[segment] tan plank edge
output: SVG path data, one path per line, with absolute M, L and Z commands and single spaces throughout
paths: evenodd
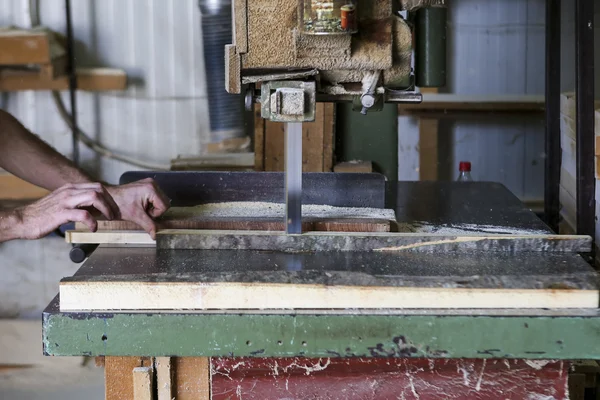
M 4 71 L 0 73 L 0 91 L 46 90 L 68 90 L 69 86 L 69 78 L 64 76 L 53 79 L 46 78 L 38 73 L 8 71 Z M 127 83 L 127 77 L 124 70 L 103 68 L 79 68 L 77 71 L 77 86 L 79 90 L 90 91 L 112 91 L 125 90 Z
M 438 181 L 438 135 L 439 119 L 421 117 L 419 120 L 419 177 L 421 181 Z
M 37 64 L 49 63 L 51 59 L 51 53 L 48 33 L 44 31 L 21 30 L 15 29 L 8 29 L 4 30 L 0 30 L 0 65 L 14 65 Z
M 138 244 L 149 245 L 155 244 L 155 241 L 146 232 L 138 231 L 100 231 L 96 232 L 84 231 L 67 231 L 65 234 L 65 239 L 67 243 L 76 244 L 83 244 L 87 243 L 96 244 L 127 244 L 134 245 Z
M 261 115 L 261 104 L 255 104 L 254 109 L 254 139 L 253 143 L 254 147 L 255 160 L 254 167 L 255 171 L 265 171 L 265 121 Z
M 351 308 L 360 309 L 469 309 L 476 305 L 479 309 L 498 308 L 596 308 L 599 300 L 598 290 L 514 289 L 465 288 L 373 287 L 330 286 L 307 284 L 230 283 L 182 282 L 60 282 L 60 311 L 117 310 L 147 310 L 186 309 L 190 310 L 217 309 L 343 309 Z
M 343 162 L 335 165 L 334 172 L 343 173 L 373 173 L 373 163 L 370 161 L 351 161 L 349 162 Z
M 226 45 L 225 50 L 225 88 L 228 93 L 233 94 L 240 94 L 242 85 L 241 80 L 241 56 L 237 53 L 235 45 Z
M 335 145 L 334 147 L 336 124 L 336 103 L 325 103 L 324 108 L 325 118 L 324 116 L 323 141 L 323 172 L 330 172 L 333 170 L 334 160 L 334 153 Z
M 27 200 L 38 199 L 46 195 L 50 192 L 46 190 L 23 180 L 13 175 L 5 173 L 0 173 L 0 200 Z
M 233 17 L 234 27 L 233 25 L 234 35 L 233 33 L 236 48 L 238 53 L 243 54 L 248 52 L 248 29 L 247 22 L 248 24 L 247 11 L 247 0 L 234 0 L 233 5 Z
M 175 391 L 174 398 L 178 400 L 208 400 L 211 398 L 210 377 L 210 358 L 206 357 L 178 357 L 173 359 L 175 374 L 174 381 Z
M 134 368 L 139 367 L 150 366 L 152 362 L 150 358 L 146 357 L 137 357 L 105 356 L 105 400 L 112 400 L 134 399 L 134 385 L 132 373 Z
M 157 385 L 157 400 L 172 400 L 174 396 L 173 378 L 174 372 L 172 361 L 172 357 L 156 357 L 155 360 L 156 377 Z
M 154 370 L 150 367 L 137 367 L 133 369 L 133 394 L 134 392 L 133 400 L 154 400 L 153 392 L 154 392 L 153 382 L 154 374 Z

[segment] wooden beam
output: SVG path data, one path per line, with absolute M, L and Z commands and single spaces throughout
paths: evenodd
M 31 200 L 38 199 L 47 195 L 49 191 L 29 183 L 13 175 L 6 173 L 0 173 L 0 200 Z
M 156 357 L 155 360 L 156 375 L 157 387 L 157 400 L 172 400 L 174 396 L 174 391 L 173 378 L 174 372 L 173 365 L 171 357 Z
M 53 79 L 46 77 L 39 73 L 33 72 L 0 71 L 0 91 L 48 90 L 68 90 L 69 86 L 69 78 L 64 76 Z M 97 68 L 77 68 L 77 86 L 79 90 L 90 91 L 108 91 L 125 90 L 127 83 L 127 77 L 125 71 L 119 69 Z
M 154 379 L 154 371 L 152 367 L 137 367 L 133 369 L 133 389 L 134 394 L 133 399 L 136 400 L 154 400 L 154 387 L 153 383 Z
M 0 29 L 0 65 L 16 65 L 39 64 L 48 64 L 51 60 L 51 46 L 49 38 L 50 33 L 46 30 Z
M 311 232 L 298 235 L 288 235 L 282 232 L 185 230 L 164 230 L 157 233 L 157 247 L 161 249 L 181 249 L 248 250 L 294 252 L 362 251 L 367 252 L 392 252 L 415 251 L 430 252 L 465 251 L 494 251 L 498 249 L 515 252 L 522 251 L 551 252 L 585 252 L 591 250 L 591 238 L 587 236 L 571 236 L 548 234 L 479 234 L 470 232 L 449 234 L 413 233 L 369 233 L 347 232 Z
M 508 308 L 596 308 L 599 300 L 598 290 L 562 289 L 529 289 L 430 287 L 348 286 L 285 283 L 281 284 L 264 283 L 160 281 L 149 276 L 147 281 L 134 281 L 141 277 L 121 276 L 114 281 L 61 282 L 60 290 L 61 302 L 61 311 L 114 310 L 204 310 L 208 309 L 223 310 L 312 309 L 435 309 Z
M 173 359 L 175 374 L 174 380 L 175 392 L 174 398 L 178 400 L 208 400 L 211 398 L 210 377 L 210 359 L 207 357 L 178 357 Z
M 419 120 L 419 179 L 422 181 L 434 181 L 438 180 L 438 134 L 439 120 L 434 118 L 429 118 L 421 117 Z
M 153 363 L 149 357 L 133 357 L 107 356 L 105 359 L 105 400 L 112 400 L 134 399 L 134 381 L 132 375 L 134 367 L 149 367 Z M 108 338 L 103 339 L 108 341 Z

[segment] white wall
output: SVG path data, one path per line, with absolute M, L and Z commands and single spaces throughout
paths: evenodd
M 545 49 L 544 40 L 545 0 L 455 0 L 450 2 L 448 29 L 448 85 L 445 91 L 458 94 L 496 95 L 509 94 L 544 94 Z M 476 180 L 501 182 L 523 200 L 543 199 L 544 129 L 543 119 L 513 117 L 509 120 L 505 118 L 487 118 L 475 121 L 442 121 L 440 129 L 440 179 L 457 179 L 458 161 L 467 160 L 473 162 L 473 176 Z M 416 120 L 402 116 L 399 121 L 400 137 L 400 158 L 399 175 L 401 180 L 418 180 L 418 129 Z
M 130 79 L 130 88 L 125 92 L 95 94 L 78 92 L 79 123 L 83 130 L 109 148 L 142 160 L 168 165 L 170 159 L 180 154 L 190 155 L 199 154 L 202 144 L 209 141 L 209 131 L 202 48 L 200 16 L 196 0 L 78 0 L 72 1 L 74 34 L 77 42 L 76 50 L 77 64 L 81 66 L 105 66 L 125 69 Z M 21 92 L 6 95 L 0 105 L 16 115 L 28 127 L 66 155 L 72 153 L 70 131 L 57 114 L 48 92 Z M 115 183 L 121 173 L 135 168 L 119 162 L 96 158 L 89 150 L 83 153 L 87 168 L 96 173 L 99 178 Z M 29 26 L 28 0 L 0 0 L 0 25 Z M 64 0 L 41 0 L 40 23 L 60 32 L 65 32 Z M 64 92 L 62 97 L 68 101 L 68 93 Z

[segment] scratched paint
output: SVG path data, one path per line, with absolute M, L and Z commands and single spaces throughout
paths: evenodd
M 560 361 L 539 360 L 534 363 L 528 360 L 472 359 L 450 359 L 330 358 L 311 359 L 295 357 L 291 358 L 213 358 L 211 366 L 213 399 L 303 399 L 308 398 L 331 399 L 454 399 L 539 399 L 556 400 L 568 398 L 567 378 L 568 364 Z

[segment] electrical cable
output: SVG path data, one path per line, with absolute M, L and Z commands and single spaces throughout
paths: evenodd
M 169 170 L 170 166 L 140 160 L 114 152 L 104 146 L 93 139 L 86 133 L 77 126 L 77 131 L 80 141 L 93 151 L 102 156 L 107 158 L 117 160 L 141 168 L 153 170 Z M 65 123 L 72 129 L 74 125 L 73 117 L 68 111 L 58 91 L 52 91 L 52 97 L 59 114 Z M 29 16 L 32 27 L 40 25 L 41 21 L 39 11 L 39 0 L 29 0 Z

